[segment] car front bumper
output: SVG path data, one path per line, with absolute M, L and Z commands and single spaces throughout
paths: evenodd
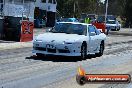
M 48 55 L 52 55 L 67 56 L 81 56 L 81 52 L 80 54 L 81 50 L 81 43 L 69 44 L 50 44 L 38 43 L 34 43 L 32 53 L 36 53 L 34 54 L 38 53 Z
M 64 56 L 81 56 L 81 53 L 74 52 L 70 53 L 61 53 L 57 52 L 55 53 L 44 51 L 37 50 L 33 49 L 32 52 L 32 53 L 36 53 L 34 54 L 38 53 L 46 55 L 51 55 Z

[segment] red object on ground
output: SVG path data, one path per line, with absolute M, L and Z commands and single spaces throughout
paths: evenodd
M 21 30 L 21 35 L 20 42 L 26 42 L 34 40 L 33 39 L 33 33 L 34 23 L 27 20 L 26 21 L 22 21 Z
M 91 24 L 95 25 L 93 26 L 97 26 L 95 27 L 100 30 L 104 33 L 105 33 L 105 29 L 106 29 L 105 23 L 100 23 L 96 22 Z

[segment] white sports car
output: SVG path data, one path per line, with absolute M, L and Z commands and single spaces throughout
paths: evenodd
M 56 23 L 55 27 L 50 30 L 50 31 L 39 35 L 34 39 L 33 44 L 33 53 L 36 53 L 37 56 L 46 55 L 51 55 L 68 56 L 82 56 L 80 57 L 84 58 L 89 54 L 95 54 L 99 56 L 103 55 L 104 47 L 106 36 L 105 34 L 100 32 L 96 27 L 91 24 L 80 23 L 74 22 L 59 22 L 57 23 Z

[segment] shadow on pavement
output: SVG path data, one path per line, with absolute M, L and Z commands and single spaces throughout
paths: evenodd
M 132 32 L 123 32 L 125 33 L 121 32 L 123 33 L 117 31 L 113 31 L 108 33 L 112 35 L 117 35 L 128 36 L 132 36 Z
M 81 57 L 76 57 L 62 56 L 45 56 L 37 57 L 35 54 L 34 56 L 26 57 L 26 59 L 30 59 L 39 60 L 46 61 L 59 62 L 76 62 L 85 60 L 95 58 L 95 55 L 88 55 L 86 59 L 82 59 Z
M 15 43 L 17 41 L 12 41 L 0 40 L 0 43 Z

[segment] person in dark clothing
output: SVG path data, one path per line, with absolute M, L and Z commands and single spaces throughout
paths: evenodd
M 8 34 L 8 30 L 10 23 L 8 17 L 5 17 L 4 22 L 4 32 L 5 40 L 7 38 Z
M 107 35 L 108 35 L 110 30 L 110 26 L 109 26 L 105 29 L 107 29 L 106 34 Z

